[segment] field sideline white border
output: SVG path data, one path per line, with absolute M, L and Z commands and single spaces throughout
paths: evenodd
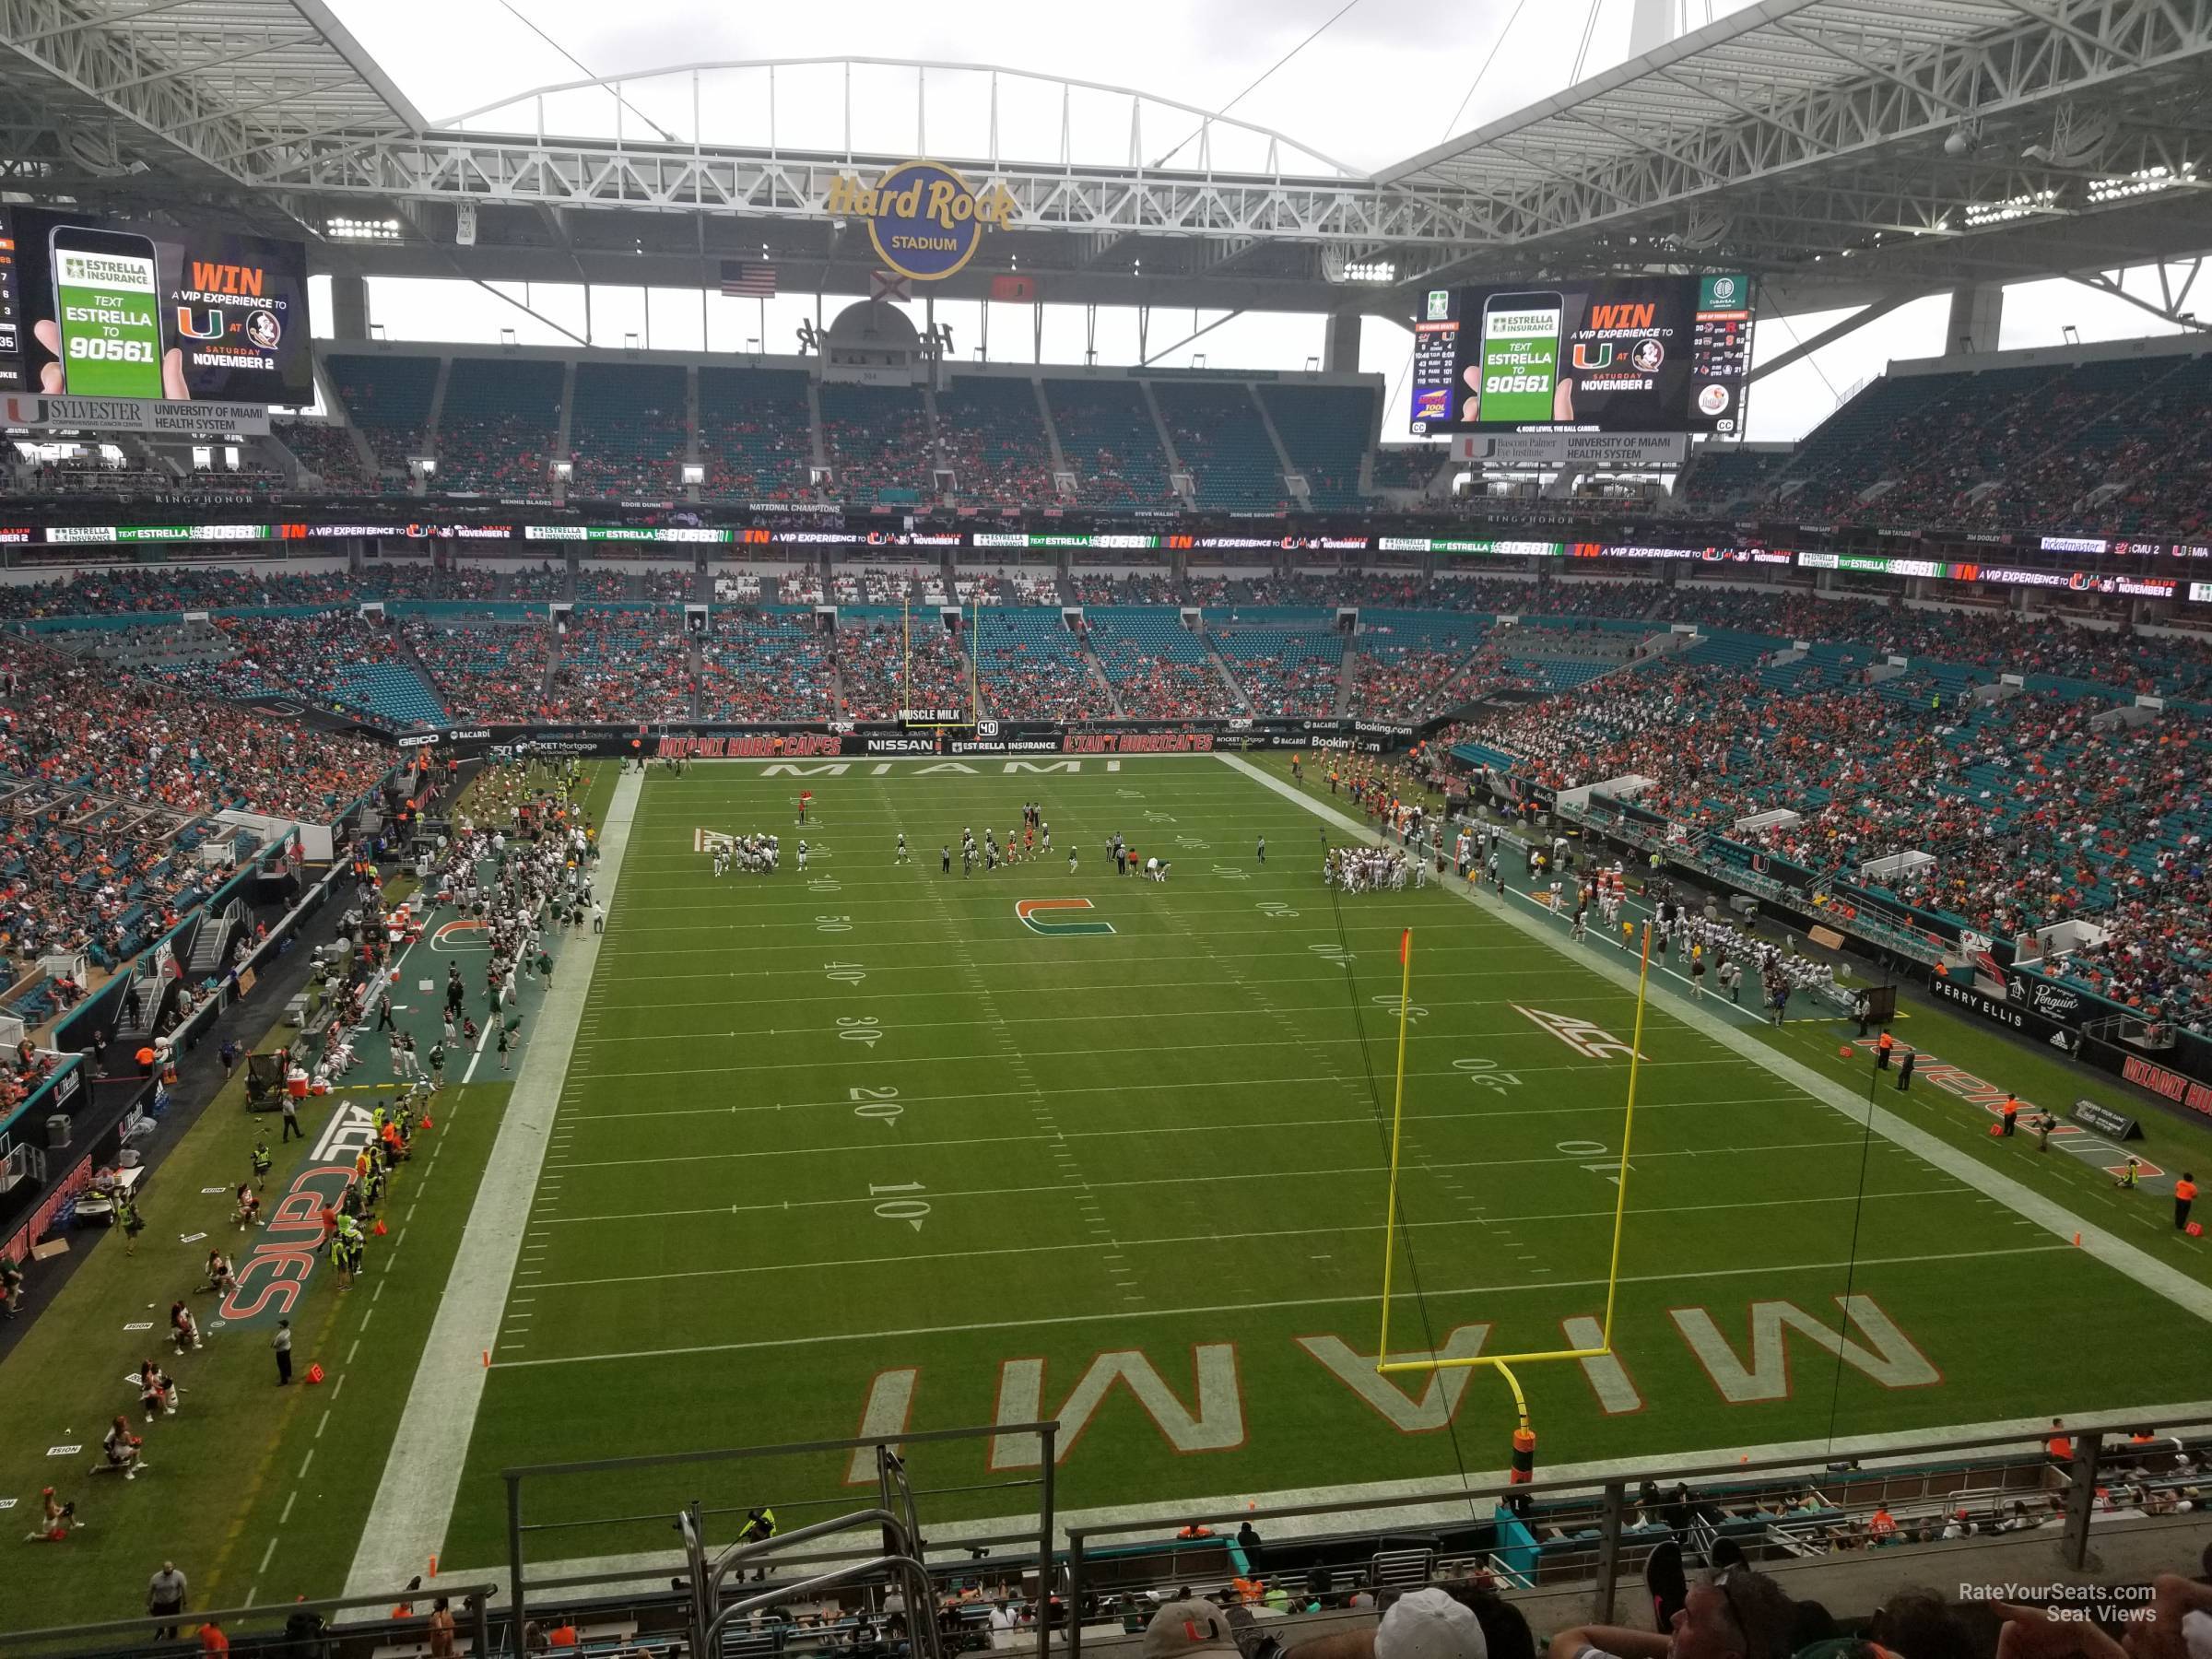
M 529 1049 L 453 1273 L 454 1283 L 440 1311 L 349 1577 L 347 1594 L 369 1595 L 403 1583 L 443 1539 L 484 1382 L 479 1352 L 495 1339 L 573 1037 L 565 1035 L 535 1141 L 510 1147 L 535 1056 L 550 1049 Z M 1866 1101 L 1663 987 L 1672 1012 L 1793 1088 L 1900 1146 L 2065 1241 L 2079 1231 L 2085 1251 L 2199 1318 L 2212 1323 L 2212 1287 L 2205 1287 L 1894 1115 Z M 1174 1521 L 1252 1501 L 1261 1506 L 1341 1502 L 1347 1511 L 1383 1499 L 1503 1483 L 1507 1471 L 1499 1469 L 1392 1481 L 1297 1488 L 1205 1500 L 1188 1499 L 1063 1512 L 1060 1526 Z M 2048 1419 L 2040 1416 L 1828 1440 L 1805 1440 L 1742 1449 L 1753 1460 L 1804 1457 L 1809 1468 L 1837 1457 L 1902 1457 L 1937 1435 L 2040 1437 Z M 1637 975 L 1608 954 L 1576 951 L 1537 918 L 1455 880 L 1449 890 L 1633 994 Z M 1363 841 L 1378 839 L 1366 826 L 1235 755 L 1077 757 L 1115 760 L 1216 759 Z M 591 1558 L 538 1564 L 534 1577 L 636 1571 L 641 1585 L 660 1583 L 681 1557 L 673 1552 Z M 1674 1452 L 1596 1464 L 1547 1465 L 1547 1480 L 1656 1475 L 1700 1462 L 1697 1453 Z M 602 871 L 610 895 L 643 778 L 625 772 L 603 834 Z M 495 1298 L 462 1276 L 482 1234 L 508 1238 Z M 1018 1529 L 1024 1517 L 1001 1517 L 931 1527 L 939 1544 Z M 2212 1400 L 2112 1409 L 2149 1423 L 2212 1415 Z M 485 1303 L 455 1351 L 461 1366 L 448 1364 L 439 1345 L 459 1301 Z M 1435 1524 L 1457 1513 L 1456 1504 L 1390 1512 L 1393 1525 Z M 593 951 L 557 990 L 574 995 L 570 1031 L 588 990 Z M 955 758 L 971 764 L 1006 757 L 884 757 L 903 771 Z M 1338 1524 L 1339 1516 L 1274 1524 L 1284 1536 Z M 527 1159 L 528 1179 L 519 1184 L 500 1168 L 502 1159 Z M 758 766 L 777 763 L 746 756 L 704 761 L 709 765 Z M 497 1172 L 504 1214 L 485 1212 Z M 477 1572 L 441 1561 L 441 1577 Z
M 407 1583 L 440 1548 L 452 1513 L 487 1376 L 481 1356 L 495 1347 L 604 935 L 593 932 L 574 935 L 560 948 L 561 977 L 543 1000 L 465 1227 L 349 1571 L 345 1594 L 373 1595 Z M 601 832 L 594 888 L 611 914 L 644 774 L 626 770 L 619 775 Z

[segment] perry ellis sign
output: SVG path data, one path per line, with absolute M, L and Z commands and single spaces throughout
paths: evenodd
M 892 272 L 919 280 L 938 280 L 956 275 L 977 251 L 986 229 L 1009 229 L 1019 208 L 1006 186 L 994 182 L 979 193 L 954 169 L 934 161 L 915 160 L 891 167 L 871 188 L 850 175 L 838 175 L 830 183 L 823 211 L 831 218 L 864 218 L 879 258 Z

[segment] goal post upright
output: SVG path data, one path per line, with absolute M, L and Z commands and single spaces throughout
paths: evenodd
M 1411 929 L 1407 927 L 1401 935 L 1402 976 L 1384 1231 L 1385 1242 L 1382 1300 L 1382 1325 L 1379 1340 L 1379 1363 L 1389 1354 L 1389 1325 L 1397 1219 L 1398 1188 L 1409 1007 Z
M 1620 1150 L 1615 1178 L 1618 1188 L 1599 1344 L 1595 1347 L 1447 1358 L 1431 1353 L 1416 1359 L 1393 1360 L 1389 1339 L 1395 1240 L 1398 1228 L 1398 1193 L 1403 1110 L 1406 1031 L 1410 980 L 1410 929 L 1402 942 L 1405 969 L 1401 988 L 1397 1095 L 1394 1108 L 1385 1219 L 1385 1247 L 1381 1318 L 1375 1370 L 1379 1374 L 1430 1373 L 1446 1370 L 1488 1367 L 1498 1370 L 1512 1388 L 1524 1420 L 1527 1407 L 1512 1366 L 1611 1357 L 1630 1169 L 1630 1153 L 1649 982 L 1651 927 L 1647 922 L 1642 931 L 1635 1018 L 1630 1050 L 1630 1069 Z

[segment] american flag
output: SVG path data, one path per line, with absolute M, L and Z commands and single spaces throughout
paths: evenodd
M 724 261 L 721 267 L 721 290 L 725 297 L 747 297 L 761 299 L 774 297 L 777 292 L 775 267 L 771 265 Z

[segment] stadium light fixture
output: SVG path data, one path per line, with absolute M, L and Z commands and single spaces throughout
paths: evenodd
M 1965 220 L 1968 229 L 1981 229 L 2033 216 L 2055 213 L 2058 192 L 2054 189 L 2045 188 L 2021 194 L 1992 203 L 1970 205 L 1965 211 Z
M 326 234 L 335 240 L 398 241 L 401 237 L 401 222 L 396 218 L 376 219 L 362 219 L 340 217 L 328 219 L 325 226 Z
M 2161 164 L 2136 170 L 2128 173 L 2090 180 L 2087 189 L 2087 200 L 2092 206 L 2155 194 L 2178 187 L 2201 185 L 2195 161 L 2184 161 L 2173 169 Z

